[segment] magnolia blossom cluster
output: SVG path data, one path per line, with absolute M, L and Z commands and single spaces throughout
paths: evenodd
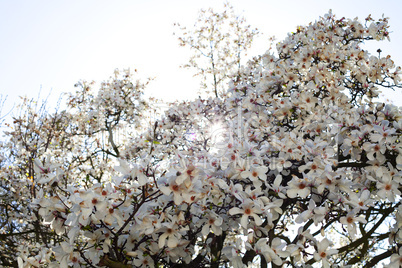
M 400 67 L 396 67 L 390 57 L 373 56 L 361 48 L 362 41 L 389 39 L 387 18 L 375 22 L 369 17 L 364 25 L 357 20 L 338 19 L 330 13 L 314 23 L 299 27 L 277 46 L 277 53 L 269 51 L 243 67 L 241 75 L 232 85 L 224 99 L 214 98 L 177 103 L 166 110 L 161 118 L 146 119 L 139 117 L 148 106 L 140 97 L 141 86 L 130 83 L 127 76 L 102 85 L 97 96 L 91 95 L 89 86 L 83 85 L 80 93 L 70 98 L 71 111 L 53 116 L 57 135 L 40 138 L 42 146 L 31 158 L 32 149 L 14 154 L 30 164 L 27 174 L 16 172 L 23 165 L 1 169 L 2 176 L 11 182 L 19 182 L 19 189 L 10 190 L 17 203 L 11 222 L 23 221 L 12 230 L 16 233 L 32 231 L 33 235 L 16 241 L 18 267 L 172 267 L 218 267 L 227 264 L 234 267 L 243 267 L 259 261 L 261 266 L 308 267 L 315 264 L 325 267 L 350 267 L 356 264 L 371 267 L 382 262 L 394 268 L 401 265 L 402 222 L 401 188 L 402 180 L 402 148 L 400 142 L 402 131 L 402 110 L 394 105 L 375 102 L 382 87 L 400 87 Z M 119 143 L 118 128 L 126 124 L 139 126 L 131 134 Z M 219 137 L 213 136 L 216 125 L 220 127 Z M 55 146 L 65 141 L 68 150 Z M 12 144 L 22 144 L 17 136 Z M 68 121 L 70 128 L 62 128 Z
M 243 57 L 247 54 L 247 50 L 251 47 L 255 37 L 259 35 L 258 29 L 254 29 L 247 25 L 245 18 L 236 14 L 233 7 L 228 3 L 224 3 L 224 12 L 217 12 L 210 8 L 207 10 L 201 9 L 193 29 L 182 27 L 179 23 L 175 24 L 179 29 L 178 33 L 180 46 L 187 46 L 194 52 L 188 63 L 182 66 L 186 68 L 193 68 L 197 71 L 195 75 L 201 77 L 201 88 L 206 91 L 198 93 L 204 97 L 205 93 L 212 93 L 217 97 L 226 95 L 227 84 L 231 78 L 237 75 L 241 66 Z

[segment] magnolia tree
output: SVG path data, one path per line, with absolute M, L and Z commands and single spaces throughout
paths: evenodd
M 396 68 L 390 56 L 371 55 L 361 47 L 365 41 L 389 39 L 387 17 L 374 22 L 369 16 L 363 24 L 356 19 L 338 19 L 330 12 L 314 23 L 299 27 L 273 50 L 255 58 L 242 68 L 237 80 L 230 84 L 224 98 L 198 99 L 171 105 L 161 117 L 150 116 L 153 104 L 143 100 L 141 93 L 146 84 L 138 81 L 128 71 L 119 73 L 95 89 L 95 85 L 84 82 L 77 84 L 77 92 L 68 98 L 66 111 L 47 112 L 28 100 L 6 135 L 9 139 L 1 144 L 0 259 L 2 266 L 36 267 L 240 267 L 255 265 L 262 267 L 369 267 L 385 264 L 389 267 L 400 267 L 402 260 L 402 207 L 401 203 L 402 163 L 402 109 L 376 101 L 381 88 L 400 88 L 400 67 Z

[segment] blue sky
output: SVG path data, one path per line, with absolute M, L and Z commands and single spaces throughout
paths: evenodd
M 2 115 L 9 111 L 20 95 L 36 98 L 41 90 L 41 96 L 45 97 L 51 92 L 50 102 L 54 103 L 62 92 L 70 92 L 74 90 L 73 85 L 80 79 L 102 81 L 109 77 L 115 68 L 125 68 L 138 69 L 140 77 L 156 77 L 147 90 L 147 95 L 154 96 L 167 100 L 180 99 L 190 99 L 196 96 L 199 85 L 198 81 L 192 77 L 193 73 L 179 68 L 189 56 L 189 50 L 178 46 L 177 38 L 172 34 L 175 30 L 172 23 L 177 22 L 190 26 L 196 21 L 198 9 L 212 7 L 217 10 L 222 10 L 223 1 L 209 0 L 198 1 L 172 0 L 128 1 L 80 0 L 58 1 L 0 0 L 0 35 L 2 39 L 0 46 L 0 95 L 8 97 Z M 399 48 L 402 43 L 402 6 L 399 1 L 288 1 L 252 0 L 244 1 L 236 0 L 230 2 L 240 14 L 244 15 L 249 23 L 264 33 L 257 41 L 250 55 L 263 53 L 268 47 L 267 38 L 274 34 L 279 42 L 298 25 L 305 25 L 331 10 L 339 17 L 358 17 L 362 20 L 370 13 L 375 19 L 384 14 L 390 18 L 391 42 L 380 42 L 369 48 L 372 52 L 381 47 L 383 54 L 390 54 L 397 65 L 402 65 L 402 53 Z M 390 95 L 396 104 L 402 105 L 401 92 L 395 92 Z

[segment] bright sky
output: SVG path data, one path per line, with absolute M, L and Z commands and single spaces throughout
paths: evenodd
M 179 22 L 183 25 L 192 26 L 196 20 L 198 9 L 212 7 L 216 10 L 223 10 L 223 0 L 202 0 L 198 1 L 184 0 L 130 0 L 118 0 L 114 1 L 94 0 L 45 1 L 41 0 L 0 0 L 0 34 L 2 41 L 0 45 L 0 95 L 8 97 L 2 115 L 9 111 L 20 95 L 26 95 L 31 98 L 37 98 L 39 91 L 43 98 L 51 92 L 50 102 L 54 103 L 62 92 L 70 92 L 74 90 L 73 85 L 80 79 L 100 81 L 107 79 L 115 68 L 125 68 L 138 69 L 140 77 L 156 77 L 147 90 L 147 95 L 170 100 L 177 99 L 190 99 L 196 96 L 199 85 L 199 81 L 192 77 L 193 72 L 178 68 L 188 59 L 189 52 L 188 48 L 179 47 L 177 37 L 173 36 L 174 29 L 173 22 Z M 305 25 L 323 15 L 330 9 L 340 18 L 344 16 L 353 18 L 357 16 L 362 20 L 370 13 L 376 20 L 384 14 L 390 18 L 391 42 L 377 43 L 370 51 L 374 51 L 381 47 L 384 55 L 390 54 L 397 65 L 402 65 L 402 53 L 400 49 L 402 42 L 402 5 L 400 1 L 343 1 L 308 1 L 234 0 L 230 2 L 238 13 L 244 15 L 250 24 L 266 34 L 258 39 L 251 55 L 262 54 L 268 47 L 268 37 L 274 34 L 279 42 L 298 25 Z M 391 96 L 395 104 L 402 105 L 401 92 L 394 92 Z

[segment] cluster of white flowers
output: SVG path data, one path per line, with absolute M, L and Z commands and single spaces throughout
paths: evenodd
M 78 92 L 69 98 L 70 111 L 57 113 L 35 121 L 28 116 L 17 122 L 10 141 L 2 147 L 16 161 L 9 167 L 2 166 L 1 175 L 9 190 L 9 222 L 0 227 L 0 238 L 16 235 L 14 242 L 19 267 L 156 267 L 170 267 L 176 264 L 180 267 L 215 267 L 228 263 L 234 267 L 243 267 L 260 258 L 261 264 L 272 263 L 272 267 L 306 267 L 318 262 L 324 267 L 345 267 L 360 263 L 370 267 L 384 261 L 400 268 L 402 257 L 402 207 L 401 203 L 402 171 L 402 110 L 394 105 L 375 102 L 381 87 L 400 87 L 400 67 L 395 67 L 391 58 L 371 55 L 359 46 L 365 41 L 389 39 L 387 17 L 374 22 L 369 16 L 364 24 L 356 20 L 338 19 L 330 12 L 316 22 L 299 28 L 277 45 L 277 53 L 267 52 L 244 67 L 224 99 L 214 98 L 178 103 L 168 108 L 161 118 L 145 118 L 148 105 L 141 98 L 142 83 L 132 83 L 129 71 L 104 83 L 96 95 L 91 93 L 92 84 L 82 83 Z M 223 136 L 216 140 L 209 129 L 217 125 L 221 127 Z M 0 250 L 9 251 L 11 244 L 5 243 Z M 121 131 L 130 125 L 132 130 Z M 43 127 L 50 129 L 43 134 Z

